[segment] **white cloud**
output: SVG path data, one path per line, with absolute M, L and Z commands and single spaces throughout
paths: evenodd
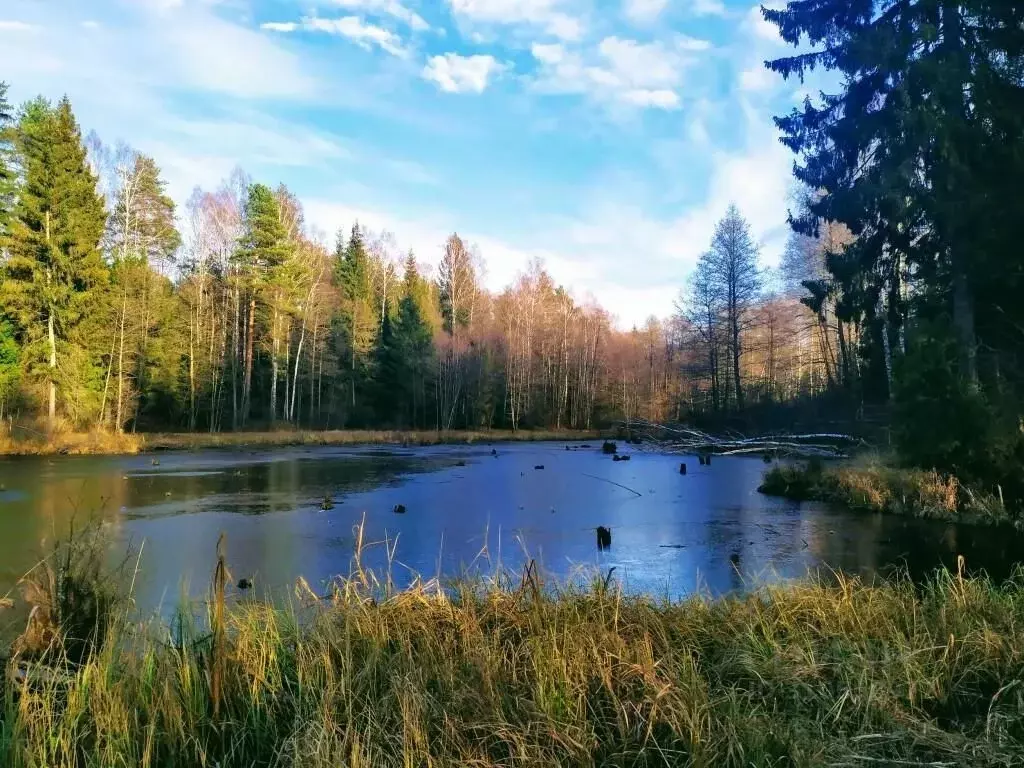
M 415 31 L 425 31 L 430 29 L 429 24 L 418 14 L 407 7 L 397 0 L 330 0 L 335 5 L 347 9 L 357 10 L 389 16 L 403 22 Z
M 691 5 L 691 10 L 694 15 L 703 16 L 717 15 L 718 16 L 727 16 L 728 12 L 722 0 L 692 0 Z
M 786 45 L 780 34 L 777 26 L 767 21 L 763 16 L 760 5 L 754 5 L 747 13 L 743 21 L 743 28 L 745 33 L 760 41 L 782 46 Z M 773 5 L 768 2 L 768 6 Z
M 583 24 L 581 20 L 560 9 L 561 0 L 448 0 L 452 13 L 468 22 L 501 25 L 528 25 L 542 29 L 548 34 L 562 40 L 572 41 L 580 39 L 583 33 Z
M 739 73 L 739 83 L 742 90 L 752 92 L 758 92 L 770 90 L 778 86 L 782 83 L 781 78 L 770 71 L 762 64 L 755 64 Z
M 87 20 L 82 22 L 81 21 L 81 26 L 86 29 L 93 30 L 99 29 L 101 25 L 97 21 L 91 20 Z
M 641 107 L 650 107 L 668 110 L 678 108 L 680 101 L 679 96 L 673 91 L 665 89 L 633 89 L 623 93 L 622 98 L 626 103 Z
M 0 48 L 3 76 L 18 90 L 52 96 L 67 93 L 77 100 L 133 103 L 139 113 L 148 107 L 140 100 L 148 96 L 157 104 L 171 93 L 188 93 L 197 99 L 208 93 L 242 99 L 274 99 L 276 103 L 305 99 L 320 91 L 320 82 L 307 71 L 298 57 L 257 30 L 218 17 L 207 2 L 195 2 L 176 8 L 132 5 L 136 12 L 123 14 L 115 23 L 85 24 L 72 13 L 55 10 L 51 15 L 34 18 L 33 34 L 4 35 Z M 26 0 L 24 7 L 36 9 L 39 4 Z
M 379 26 L 367 23 L 355 16 L 349 16 L 336 19 L 309 17 L 302 19 L 301 24 L 292 22 L 271 22 L 262 24 L 261 28 L 265 30 L 288 33 L 299 29 L 336 35 L 345 37 L 364 49 L 369 50 L 375 45 L 385 52 L 400 58 L 407 58 L 410 52 L 403 46 L 401 38 L 396 34 Z
M 681 102 L 677 90 L 690 59 L 684 54 L 695 49 L 691 38 L 682 38 L 675 46 L 660 42 L 646 43 L 611 36 L 603 39 L 597 47 L 595 56 L 586 58 L 579 51 L 569 50 L 560 44 L 533 44 L 531 51 L 540 68 L 533 87 L 543 92 L 587 95 L 602 102 L 611 99 L 621 104 L 642 108 L 676 109 Z
M 25 22 L 14 20 L 0 20 L 0 33 L 7 32 L 30 32 L 38 29 L 33 25 Z
M 627 17 L 636 24 L 648 24 L 656 20 L 668 4 L 668 0 L 625 0 L 624 11 Z
M 260 25 L 260 28 L 264 30 L 282 33 L 289 33 L 295 31 L 299 28 L 299 24 L 292 22 L 268 22 Z
M 737 42 L 737 50 L 732 59 L 735 66 L 735 76 L 740 89 L 748 93 L 760 93 L 765 94 L 782 89 L 784 82 L 781 77 L 764 67 L 764 60 L 776 58 L 786 44 L 780 35 L 776 26 L 766 21 L 763 17 L 760 6 L 756 6 L 749 9 L 742 21 Z
M 686 35 L 680 35 L 677 39 L 677 45 L 681 50 L 693 52 L 699 52 L 711 50 L 713 47 L 712 43 L 708 40 L 690 37 Z
M 746 136 L 739 147 L 728 152 L 710 145 L 702 149 L 710 161 L 708 180 L 676 215 L 660 216 L 634 194 L 636 189 L 627 184 L 595 184 L 593 194 L 581 190 L 577 211 L 569 216 L 530 218 L 528 226 L 510 226 L 501 231 L 481 229 L 455 211 L 416 209 L 416 213 L 404 213 L 397 207 L 370 209 L 346 202 L 343 194 L 306 202 L 307 216 L 328 232 L 357 220 L 373 229 L 387 229 L 395 233 L 403 248 L 412 247 L 424 262 L 437 264 L 444 238 L 454 229 L 479 246 L 487 265 L 486 285 L 497 291 L 507 285 L 536 258 L 541 258 L 554 280 L 569 287 L 579 297 L 590 294 L 617 316 L 620 328 L 642 325 L 649 315 L 667 316 L 673 312 L 673 302 L 713 234 L 714 226 L 733 202 L 750 223 L 766 264 L 777 263 L 786 236 L 786 204 L 790 178 L 791 153 L 777 141 L 777 133 L 768 116 L 752 107 L 744 107 L 739 127 Z M 558 56 L 550 45 L 540 53 L 551 58 Z M 700 176 L 691 182 L 700 185 Z
M 296 55 L 276 45 L 258 32 L 229 22 L 208 11 L 184 11 L 180 13 L 155 19 L 134 44 L 139 50 L 139 54 L 149 60 L 149 71 L 166 70 L 168 59 L 173 61 L 180 74 L 180 85 L 247 98 L 277 97 L 302 98 L 311 95 L 316 89 L 316 83 L 305 71 Z
M 625 40 L 613 36 L 603 39 L 597 48 L 609 64 L 612 72 L 632 86 L 671 86 L 680 82 L 682 63 L 678 55 L 659 43 L 642 44 L 632 40 Z
M 437 84 L 442 91 L 453 93 L 481 93 L 486 89 L 490 77 L 500 72 L 504 67 L 490 55 L 461 56 L 455 53 L 446 54 L 432 57 L 422 71 L 424 78 Z

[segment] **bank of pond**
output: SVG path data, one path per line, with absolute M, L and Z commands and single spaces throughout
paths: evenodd
M 1024 517 L 1007 506 L 998 487 L 993 491 L 982 491 L 963 485 L 954 477 L 933 471 L 902 467 L 871 454 L 849 461 L 821 461 L 791 462 L 775 466 L 768 470 L 759 489 L 761 493 L 797 501 L 812 501 L 832 504 L 856 511 L 905 516 L 970 525 L 1024 527 Z
M 693 596 L 678 602 L 626 594 L 612 571 L 570 584 L 550 581 L 535 564 L 490 580 L 420 581 L 398 591 L 387 576 L 356 568 L 322 595 L 300 580 L 287 607 L 275 607 L 234 588 L 224 560 L 216 566 L 207 610 L 200 616 L 185 607 L 166 620 L 135 622 L 122 599 L 93 582 L 78 583 L 74 605 L 62 600 L 70 570 L 38 571 L 33 582 L 40 608 L 6 662 L 0 706 L 0 764 L 13 768 L 109 766 L 425 766 L 762 766 L 883 765 L 1012 766 L 1024 763 L 1024 571 L 1002 582 L 942 570 L 919 582 L 903 576 L 870 583 L 854 578 L 806 579 L 719 597 Z

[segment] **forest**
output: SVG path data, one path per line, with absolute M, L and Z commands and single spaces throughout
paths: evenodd
M 801 81 L 816 68 L 836 75 L 834 89 L 775 119 L 782 140 L 795 154 L 789 240 L 779 268 L 768 270 L 741 210 L 726 209 L 692 274 L 680 273 L 677 313 L 628 330 L 616 327 L 614 307 L 602 307 L 555 283 L 539 262 L 499 292 L 483 285 L 486 255 L 455 233 L 438 246 L 440 259 L 398 251 L 395 235 L 352 225 L 327 242 L 306 224 L 301 201 L 284 186 L 236 171 L 215 190 L 196 189 L 181 209 L 166 194 L 156 159 L 84 134 L 67 99 L 54 103 L 42 97 L 16 108 L 0 96 L 0 307 L 0 412 L 8 430 L 82 429 L 223 431 L 273 427 L 592 428 L 629 420 L 746 419 L 795 402 L 830 403 L 852 418 L 879 411 L 901 456 L 922 466 L 1020 487 L 1023 314 L 1018 222 L 1024 203 L 1018 180 L 1024 177 L 1024 11 L 1012 3 L 918 0 L 883 3 L 817 0 L 763 13 L 799 51 L 765 65 L 783 78 Z
M 93 134 L 83 139 L 70 102 L 37 99 L 15 111 L 4 106 L 3 323 L 0 329 L 0 408 L 9 429 L 222 430 L 293 426 L 308 428 L 590 428 L 636 417 L 677 420 L 692 412 L 740 410 L 749 402 L 785 400 L 826 390 L 835 377 L 834 332 L 822 311 L 816 315 L 799 301 L 801 271 L 823 263 L 822 240 L 795 237 L 786 291 L 767 290 L 776 280 L 758 265 L 758 248 L 739 210 L 729 208 L 691 283 L 681 273 L 679 314 L 625 332 L 616 328 L 611 312 L 556 285 L 539 262 L 498 294 L 483 288 L 484 254 L 455 234 L 439 245 L 440 263 L 432 270 L 398 249 L 392 234 L 368 232 L 355 222 L 328 244 L 309 231 L 300 202 L 286 187 L 255 182 L 239 169 L 216 190 L 195 190 L 181 211 L 167 195 L 156 160 L 122 146 L 111 149 Z

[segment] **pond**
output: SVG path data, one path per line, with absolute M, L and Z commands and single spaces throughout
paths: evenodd
M 904 566 L 917 576 L 964 555 L 969 566 L 1003 578 L 1024 550 L 1022 536 L 1009 532 L 858 513 L 764 497 L 755 491 L 766 467 L 760 458 L 716 457 L 710 466 L 700 466 L 695 457 L 662 454 L 629 446 L 630 462 L 615 462 L 594 446 L 523 443 L 406 449 L 373 447 L 317 448 L 171 453 L 152 456 L 0 460 L 0 597 L 7 593 L 44 552 L 43 543 L 98 514 L 114 535 L 116 553 L 141 549 L 141 568 L 134 592 L 142 610 L 173 608 L 184 594 L 199 596 L 208 588 L 218 535 L 225 533 L 229 566 L 234 579 L 251 578 L 258 593 L 283 595 L 301 575 L 317 589 L 352 566 L 356 526 L 364 520 L 366 542 L 390 541 L 390 569 L 396 583 L 407 584 L 417 573 L 424 578 L 520 568 L 532 557 L 553 577 L 582 578 L 611 569 L 626 590 L 675 599 L 699 590 L 717 595 L 767 581 L 801 577 L 814 568 L 871 576 Z M 389 566 L 389 548 L 380 543 L 365 550 L 363 563 L 379 571 Z M 611 548 L 598 551 L 596 526 L 611 528 Z M 334 498 L 334 509 L 320 510 L 325 495 Z

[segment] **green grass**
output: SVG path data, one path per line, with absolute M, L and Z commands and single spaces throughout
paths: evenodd
M 286 430 L 263 432 L 117 434 L 101 430 L 88 432 L 61 432 L 48 436 L 38 431 L 24 431 L 15 436 L 0 435 L 0 455 L 77 455 L 134 454 L 142 452 L 172 450 L 199 450 L 215 448 L 235 448 L 372 444 L 408 445 L 469 444 L 477 442 L 558 441 L 598 439 L 598 431 L 559 430 L 419 431 L 395 430 L 344 430 L 322 431 Z
M 432 581 L 398 593 L 357 568 L 352 578 L 337 583 L 328 599 L 316 598 L 301 581 L 293 608 L 282 611 L 257 602 L 229 605 L 214 597 L 210 622 L 131 623 L 118 608 L 102 641 L 80 665 L 69 662 L 59 633 L 24 656 L 32 662 L 9 662 L 0 703 L 0 765 L 11 768 L 195 766 L 243 767 L 432 766 L 1018 766 L 1024 764 L 1024 570 L 1004 586 L 943 572 L 922 587 L 900 579 L 870 586 L 855 580 L 807 581 L 717 600 L 695 598 L 673 604 L 623 596 L 614 584 L 597 579 L 587 588 L 550 588 L 529 571 L 518 583 L 473 582 L 443 591 Z
M 936 472 L 892 466 L 873 456 L 868 456 L 851 463 L 812 461 L 800 464 L 774 466 L 765 475 L 760 492 L 799 501 L 814 500 L 837 504 L 856 510 L 985 525 L 1020 524 L 1022 520 L 1003 504 L 998 493 L 982 493 L 961 484 L 953 477 L 944 476 Z

